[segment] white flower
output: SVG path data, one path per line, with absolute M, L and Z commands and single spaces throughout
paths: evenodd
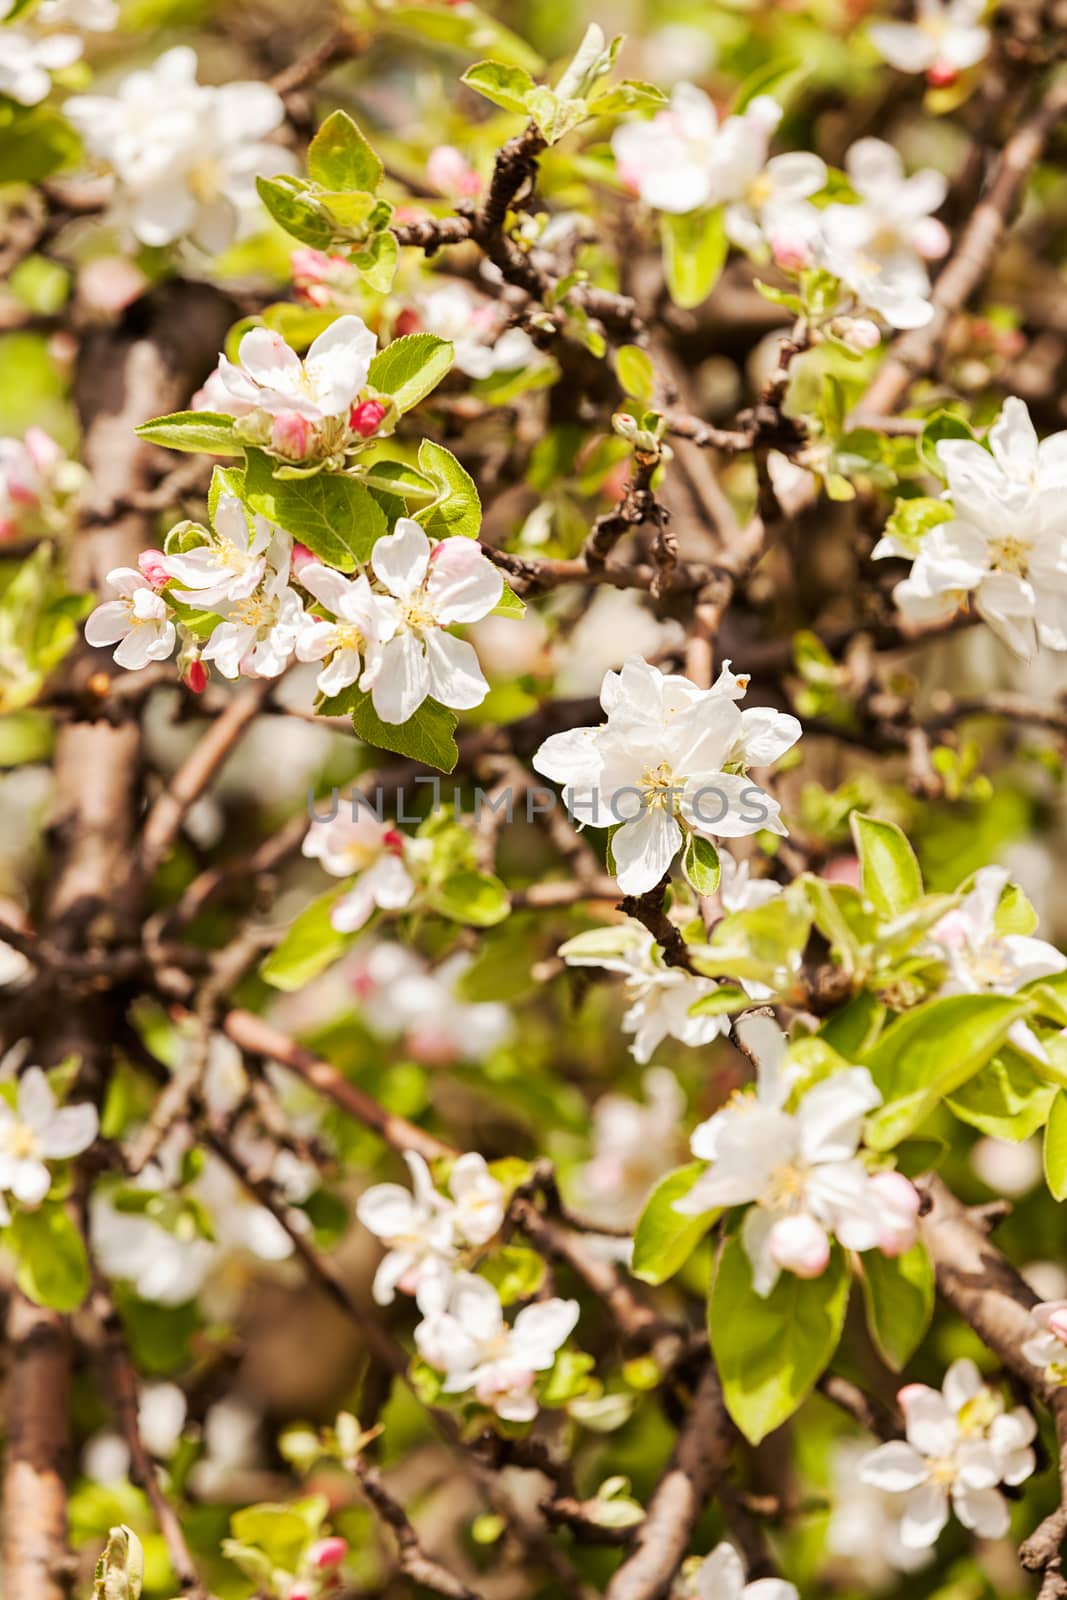
M 899 1195 L 880 1193 L 859 1153 L 865 1115 L 882 1102 L 867 1068 L 853 1067 L 834 1073 L 805 1092 L 793 1112 L 785 1109 L 794 1089 L 781 1035 L 761 1041 L 756 1094 L 740 1093 L 692 1133 L 692 1154 L 710 1165 L 675 1210 L 691 1216 L 720 1208 L 749 1204 L 742 1228 L 742 1240 L 753 1270 L 753 1286 L 760 1296 L 769 1294 L 783 1268 L 803 1277 L 818 1277 L 828 1264 L 832 1236 L 848 1249 L 863 1251 L 880 1246 L 884 1237 L 896 1254 L 901 1243 Z
M 899 1497 L 866 1482 L 860 1473 L 861 1463 L 870 1453 L 861 1442 L 849 1439 L 836 1446 L 833 1459 L 832 1513 L 827 1531 L 827 1550 L 835 1559 L 834 1568 L 843 1567 L 849 1578 L 867 1594 L 890 1586 L 900 1573 L 914 1573 L 929 1565 L 932 1558 L 928 1549 L 917 1550 L 904 1544 L 901 1537 L 901 1503 Z
M 906 177 L 900 155 L 892 145 L 869 136 L 854 143 L 846 153 L 845 166 L 851 185 L 859 197 L 860 205 L 828 205 L 823 214 L 823 225 L 832 238 L 835 222 L 846 217 L 862 217 L 866 250 L 888 269 L 897 258 L 941 259 L 951 243 L 947 229 L 933 215 L 943 204 L 947 191 L 947 179 L 934 168 L 926 168 Z
M 600 1097 L 593 1108 L 592 1156 L 578 1174 L 577 1187 L 584 1210 L 591 1220 L 625 1224 L 636 1217 L 654 1184 L 680 1160 L 682 1144 L 681 1123 L 685 1113 L 685 1098 L 672 1071 L 662 1067 L 649 1069 L 642 1078 L 644 1102 L 613 1093 Z
M 19 1079 L 16 1110 L 5 1100 L 0 1100 L 0 1222 L 11 1220 L 4 1197 L 5 1192 L 30 1209 L 39 1205 L 48 1193 L 53 1179 L 47 1161 L 69 1159 L 85 1151 L 95 1140 L 99 1124 L 96 1108 L 88 1102 L 58 1107 L 45 1073 L 38 1067 L 30 1067 Z
M 935 924 L 930 935 L 947 958 L 948 970 L 941 994 L 980 993 L 1013 994 L 1028 983 L 1067 969 L 1067 956 L 1045 941 L 1018 934 L 998 934 L 996 926 L 997 911 L 1010 874 L 1003 867 L 985 867 L 975 874 L 974 887 L 961 903 Z M 1027 1024 L 1021 1020 L 1012 1025 L 1009 1036 L 1017 1047 L 1047 1061 L 1047 1052 Z
M 43 429 L 28 428 L 23 438 L 0 437 L 0 540 L 17 537 L 24 523 L 40 512 L 49 510 L 65 472 L 74 464 L 66 462 L 59 446 Z
M 860 1466 L 864 1482 L 893 1494 L 904 1496 L 900 1538 L 907 1548 L 920 1549 L 934 1544 L 948 1520 L 950 1507 L 962 1525 L 984 1538 L 1001 1538 L 1009 1529 L 1009 1508 L 997 1485 L 1018 1485 L 1033 1473 L 1036 1458 L 1030 1446 L 1037 1429 L 1031 1413 L 1023 1406 L 1006 1413 L 1001 1397 L 984 1385 L 977 1367 L 970 1360 L 959 1360 L 948 1369 L 941 1392 L 920 1384 L 910 1385 L 900 1394 L 908 1440 L 887 1442 L 872 1452 Z
M 740 712 L 734 702 L 745 692 L 748 680 L 734 677 L 727 665 L 713 689 L 701 690 L 685 677 L 662 674 L 644 660 L 633 658 L 618 673 L 606 673 L 600 696 L 608 720 L 599 727 L 584 727 L 549 737 L 535 754 L 532 764 L 539 773 L 565 786 L 568 805 L 579 821 L 601 827 L 619 825 L 611 840 L 619 889 L 637 895 L 657 885 L 691 832 L 705 838 L 743 836 L 764 828 L 783 834 L 778 802 L 756 786 L 742 769 L 748 764 L 766 765 L 787 750 L 800 735 L 800 724 L 790 715 L 759 709 Z
M 580 1313 L 577 1302 L 552 1298 L 523 1308 L 509 1328 L 495 1289 L 486 1280 L 465 1272 L 455 1275 L 446 1309 L 438 1309 L 437 1300 L 417 1290 L 417 1302 L 426 1315 L 414 1332 L 418 1352 L 429 1365 L 445 1374 L 444 1392 L 463 1393 L 472 1390 L 479 1402 L 507 1421 L 529 1421 L 538 1412 L 534 1388 L 537 1373 L 551 1369 L 558 1351 L 575 1327 Z
M 731 1544 L 723 1542 L 716 1547 L 675 1591 L 683 1600 L 799 1600 L 798 1591 L 792 1583 L 776 1578 L 765 1578 L 746 1584 L 744 1568 L 740 1556 Z
M 377 540 L 370 559 L 376 577 L 389 593 L 378 602 L 391 633 L 378 656 L 372 673 L 371 694 L 375 711 L 386 723 L 405 723 L 430 695 L 443 706 L 465 710 L 480 704 L 489 690 L 473 646 L 444 631 L 451 625 L 476 622 L 494 610 L 503 593 L 502 575 L 482 553 L 477 541 L 456 535 L 433 543 L 415 520 L 402 516 L 392 533 Z
M 137 569 L 121 567 L 107 573 L 107 583 L 121 598 L 101 604 L 88 617 L 85 624 L 85 638 L 91 646 L 103 647 L 118 643 L 113 659 L 124 668 L 138 670 L 150 662 L 169 659 L 176 642 L 176 630 L 170 619 L 171 611 L 165 601 Z
M 250 521 L 240 500 L 228 491 L 219 496 L 213 519 L 213 530 L 208 542 L 162 557 L 161 565 L 166 574 L 186 587 L 173 590 L 175 598 L 198 609 L 212 610 L 249 598 L 265 576 L 268 554 L 276 532 L 264 518 L 256 516 Z M 276 565 L 282 565 L 288 553 L 288 545 L 276 540 L 272 553 Z
M 410 904 L 416 888 L 404 862 L 404 836 L 394 827 L 378 819 L 368 810 L 360 808 L 354 816 L 341 811 L 328 821 L 313 823 L 305 836 L 302 848 L 304 856 L 319 859 L 325 870 L 335 876 L 359 875 L 351 890 L 333 906 L 331 924 L 340 931 L 353 932 L 363 926 L 377 907 L 387 910 L 399 910 Z
M 82 54 L 81 40 L 74 35 L 58 33 L 39 37 L 20 27 L 0 27 L 0 93 L 25 106 L 39 105 L 52 90 L 51 73 L 72 65 Z
M 452 1206 L 435 1188 L 427 1163 L 416 1153 L 406 1152 L 404 1157 L 412 1177 L 412 1192 L 395 1183 L 376 1184 L 363 1192 L 356 1204 L 356 1214 L 361 1223 L 385 1244 L 388 1251 L 379 1264 L 373 1283 L 373 1294 L 376 1304 L 391 1305 L 398 1289 L 405 1294 L 415 1294 L 424 1276 L 432 1280 L 437 1293 L 444 1278 L 452 1276 L 448 1264 L 456 1257 Z
M 676 84 L 668 108 L 657 113 L 650 121 L 635 121 L 618 127 L 611 142 L 621 178 L 649 205 L 664 212 L 681 213 L 742 198 L 765 166 L 770 137 L 782 116 L 781 109 L 769 96 L 755 97 L 740 115 L 730 116 L 720 125 L 713 103 L 703 91 L 689 83 Z
M 81 31 L 98 32 L 109 32 L 117 26 L 121 10 L 115 0 L 42 0 L 32 14 L 35 24 L 49 28 L 67 26 Z
M 724 850 L 719 850 L 720 880 L 717 893 L 724 912 L 734 913 L 756 908 L 769 903 L 783 892 L 783 885 L 770 878 L 753 878 L 750 873 L 750 865 L 747 860 L 737 861 L 732 854 Z
M 938 446 L 955 518 L 935 525 L 924 538 L 909 577 L 897 586 L 893 596 L 905 615 L 920 620 L 953 613 L 970 595 L 979 613 L 1018 655 L 1030 658 L 1040 643 L 1055 650 L 1067 650 L 1067 518 L 1063 509 L 1067 481 L 1067 431 L 1039 442 L 1024 402 L 1009 397 L 988 435 L 988 449 L 971 440 L 947 440 Z
M 197 58 L 193 50 L 182 46 L 164 52 L 150 68 L 129 73 L 120 83 L 115 98 L 89 94 L 68 99 L 63 108 L 81 134 L 88 153 L 113 171 L 117 182 L 116 217 L 141 243 L 159 248 L 186 236 L 212 255 L 226 248 L 257 201 L 255 177 L 285 167 L 286 151 L 262 140 L 284 121 L 284 102 L 267 84 L 247 82 L 209 88 L 196 82 Z
M 961 71 L 978 63 L 987 53 L 990 37 L 988 30 L 979 23 L 985 9 L 985 0 L 917 0 L 917 18 L 915 23 L 889 21 L 872 23 L 868 31 L 872 42 L 886 61 L 902 71 L 911 73 L 928 72 L 936 82 L 948 83 Z
M 666 966 L 656 957 L 657 946 L 652 934 L 635 920 L 605 932 L 611 943 L 611 954 L 583 954 L 581 937 L 560 949 L 566 963 L 572 966 L 596 966 L 624 975 L 630 1004 L 622 1022 L 623 1030 L 636 1036 L 630 1050 L 637 1062 L 647 1063 L 663 1039 L 671 1036 L 692 1047 L 702 1046 L 730 1029 L 727 1016 L 690 1016 L 690 1007 L 718 987 L 714 980 L 698 977 L 682 969 Z
M 451 281 L 430 289 L 417 300 L 420 327 L 453 343 L 455 368 L 473 379 L 487 378 L 498 372 L 508 372 L 541 362 L 541 356 L 527 333 L 518 328 L 507 328 L 497 305 L 479 298 L 460 282 Z
M 218 1256 L 216 1246 L 204 1237 L 186 1232 L 180 1234 L 167 1229 L 147 1215 L 117 1210 L 109 1196 L 98 1190 L 91 1201 L 91 1233 L 94 1258 L 108 1277 L 128 1281 L 142 1300 L 171 1307 L 188 1303 L 199 1293 Z M 154 1187 L 162 1178 L 154 1169 L 146 1169 L 135 1187 Z
M 1022 1353 L 1027 1360 L 1043 1371 L 1046 1381 L 1058 1384 L 1067 1383 L 1067 1300 L 1059 1300 L 1039 1303 L 1032 1308 L 1030 1315 L 1034 1332 L 1022 1345 Z
M 828 174 L 825 163 L 816 155 L 805 152 L 790 152 L 771 158 L 738 200 L 728 205 L 725 214 L 726 232 L 731 241 L 751 254 L 766 255 L 767 246 L 787 237 L 812 237 L 818 225 L 819 212 L 803 203 L 825 186 Z
M 289 412 L 314 423 L 346 417 L 367 381 L 370 365 L 376 351 L 377 339 L 358 316 L 350 314 L 339 317 L 313 341 L 302 360 L 278 334 L 264 327 L 251 329 L 240 341 L 237 365 L 221 355 L 218 370 L 220 386 L 242 409 L 236 415 L 253 408 L 275 417 Z
M 350 580 L 335 570 L 316 562 L 307 562 L 299 570 L 299 582 L 332 615 L 332 619 L 309 616 L 297 641 L 296 653 L 299 661 L 327 661 L 316 680 L 318 689 L 325 695 L 332 696 L 358 681 L 365 662 L 372 672 L 380 644 L 390 634 L 392 622 L 382 611 L 365 575 Z
M 818 251 L 820 264 L 840 280 L 862 309 L 874 312 L 890 327 L 903 330 L 925 326 L 933 316 L 928 275 L 920 259 L 902 253 L 883 261 L 868 249 L 867 242 L 870 231 L 870 220 L 861 206 L 837 206 L 831 232 L 824 224 Z
M 276 534 L 267 555 L 283 562 L 280 566 L 268 565 L 265 577 L 258 588 L 246 598 L 230 602 L 220 602 L 217 608 L 224 620 L 216 626 L 201 653 L 203 661 L 214 661 L 222 675 L 231 680 L 240 676 L 277 677 L 286 667 L 296 647 L 297 640 L 306 624 L 306 616 L 297 592 L 288 585 L 288 535 Z
M 484 1059 L 511 1033 L 513 1019 L 507 1006 L 496 1002 L 468 1003 L 459 998 L 455 989 L 473 959 L 468 952 L 458 951 L 433 969 L 415 952 L 394 943 L 383 942 L 358 951 L 352 966 L 350 980 L 360 998 L 362 1014 L 374 1032 L 386 1037 L 402 1037 L 405 1050 L 417 1061 L 436 1065 Z
M 484 1245 L 499 1231 L 505 1217 L 504 1188 L 491 1174 L 483 1157 L 475 1152 L 461 1155 L 453 1164 L 449 1177 L 449 1191 L 452 1198 L 452 1217 L 454 1227 L 461 1241 L 474 1246 Z

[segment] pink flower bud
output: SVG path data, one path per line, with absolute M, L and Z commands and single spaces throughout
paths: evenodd
M 273 451 L 286 459 L 297 461 L 303 459 L 308 455 L 312 434 L 312 427 L 308 419 L 293 411 L 280 411 L 273 418 L 270 443 Z
M 769 241 L 774 261 L 779 268 L 787 272 L 799 272 L 810 266 L 813 259 L 813 254 L 810 244 L 800 236 L 783 231 L 773 235 Z
M 138 555 L 137 564 L 140 571 L 153 588 L 158 590 L 162 589 L 169 580 L 169 574 L 166 569 L 162 552 L 156 549 L 146 549 Z
M 769 1246 L 771 1257 L 778 1266 L 804 1279 L 816 1278 L 825 1270 L 830 1258 L 830 1241 L 824 1229 L 807 1213 L 799 1213 L 780 1219 L 772 1228 L 769 1235 Z
M 184 675 L 184 682 L 191 692 L 198 695 L 203 693 L 207 686 L 208 680 L 208 673 L 201 660 L 197 658 L 190 663 Z
M 858 858 L 854 855 L 835 857 L 823 867 L 821 875 L 825 881 L 843 883 L 859 889 L 860 871 Z
M 912 234 L 912 241 L 917 252 L 926 260 L 941 260 L 947 253 L 951 244 L 951 236 L 944 223 L 934 217 L 925 217 L 916 224 Z
M 290 266 L 293 277 L 313 282 L 323 282 L 328 275 L 331 259 L 326 253 L 311 247 L 302 247 L 291 252 L 290 259 Z
M 477 193 L 481 185 L 477 172 L 473 169 L 460 150 L 450 145 L 438 145 L 430 153 L 427 160 L 427 177 L 432 185 L 444 193 L 470 196 Z
M 949 87 L 957 81 L 959 75 L 958 70 L 946 62 L 940 61 L 934 63 L 928 70 L 926 74 L 927 83 L 933 88 L 942 88 Z
M 920 1206 L 920 1196 L 914 1186 L 900 1172 L 884 1171 L 875 1174 L 870 1181 L 870 1189 L 878 1204 L 880 1212 L 879 1250 L 888 1257 L 896 1257 L 911 1248 L 917 1237 L 917 1222 Z
M 308 1584 L 298 1580 L 289 1590 L 288 1600 L 311 1600 L 311 1590 Z
M 300 543 L 294 543 L 291 555 L 291 563 L 293 572 L 298 576 L 303 567 L 319 560 L 307 546 Z
M 395 319 L 394 326 L 394 334 L 398 337 L 410 334 L 419 331 L 421 327 L 421 321 L 418 311 L 412 307 L 402 309 Z
M 24 438 L 24 445 L 34 465 L 40 472 L 45 473 L 63 459 L 63 451 L 57 442 L 44 430 L 36 426 L 31 426 L 26 431 Z
M 387 406 L 378 400 L 366 400 L 352 405 L 349 417 L 350 427 L 363 438 L 369 438 L 377 432 L 387 412 Z
M 1067 1307 L 1052 1312 L 1048 1319 L 1048 1329 L 1058 1339 L 1067 1344 Z
M 390 828 L 382 835 L 382 845 L 385 850 L 394 854 L 402 854 L 404 846 L 404 836 L 400 831 L 394 828 Z
M 343 1537 L 332 1536 L 321 1539 L 312 1545 L 308 1553 L 308 1558 L 312 1565 L 321 1570 L 337 1566 L 344 1560 L 348 1550 L 348 1543 Z

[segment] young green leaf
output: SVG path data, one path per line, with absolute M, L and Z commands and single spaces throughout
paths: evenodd
M 945 482 L 946 472 L 938 454 L 938 447 L 942 442 L 950 440 L 965 440 L 980 443 L 971 426 L 959 415 L 943 409 L 936 412 L 925 424 L 919 439 L 918 448 L 920 457 L 931 473 Z
M 862 1255 L 862 1284 L 868 1328 L 875 1346 L 893 1371 L 902 1370 L 918 1348 L 930 1324 L 935 1303 L 935 1285 L 932 1265 L 924 1245 L 918 1243 L 897 1258 L 888 1258 L 875 1249 Z
M 696 894 L 710 896 L 718 890 L 720 877 L 720 859 L 715 846 L 712 842 L 691 832 L 683 858 L 683 870 L 686 878 Z
M 387 532 L 387 520 L 380 506 L 361 482 L 345 474 L 321 472 L 310 478 L 288 479 L 275 477 L 271 458 L 259 451 L 249 450 L 245 486 L 246 499 L 253 509 L 294 536 L 322 560 L 346 573 L 368 559 L 377 539 Z
M 1044 1148 L 1044 1169 L 1049 1190 L 1057 1201 L 1067 1200 L 1067 1091 L 1061 1090 L 1052 1105 L 1045 1131 Z
M 269 213 L 284 230 L 302 242 L 320 250 L 329 250 L 335 238 L 336 226 L 320 207 L 300 190 L 301 180 L 258 177 L 256 183 L 258 193 Z
M 454 736 L 458 720 L 451 711 L 431 699 L 426 700 L 406 723 L 398 724 L 385 723 L 374 710 L 370 695 L 353 687 L 319 707 L 323 715 L 351 715 L 355 732 L 369 745 L 396 753 L 445 772 L 453 771 L 458 760 L 458 750 Z
M 693 308 L 705 300 L 717 281 L 727 258 L 729 243 L 726 233 L 723 207 L 717 207 L 681 214 L 663 213 L 659 219 L 667 285 L 672 300 L 682 308 Z
M 421 473 L 435 485 L 438 495 L 433 503 L 416 512 L 415 517 L 432 539 L 440 539 L 456 535 L 477 538 L 481 525 L 481 503 L 474 480 L 450 451 L 433 441 L 423 440 L 419 446 L 418 463 Z
M 510 912 L 510 902 L 507 890 L 502 882 L 493 875 L 469 871 L 450 874 L 446 881 L 428 890 L 425 896 L 425 905 L 456 922 L 478 927 L 490 927 L 504 920 Z
M 650 357 L 644 349 L 634 345 L 624 345 L 617 350 L 615 359 L 617 376 L 625 393 L 647 407 L 653 403 L 655 388 L 655 371 Z
M 341 957 L 352 942 L 354 936 L 339 932 L 333 928 L 330 917 L 333 907 L 346 891 L 347 885 L 335 886 L 314 900 L 291 924 L 282 940 L 259 967 L 262 978 L 274 987 L 287 992 L 298 990 Z M 311 822 L 311 829 L 326 824 Z
M 400 412 L 408 411 L 436 387 L 448 372 L 453 360 L 453 344 L 433 335 L 420 333 L 403 336 L 394 340 L 376 355 L 370 366 L 369 381 L 371 387 L 391 397 Z
M 81 1234 L 62 1203 L 46 1202 L 34 1211 L 16 1211 L 5 1235 L 5 1242 L 16 1258 L 16 1281 L 22 1293 L 35 1303 L 63 1313 L 72 1312 L 83 1303 L 89 1288 L 89 1266 Z
M 1056 1086 L 1042 1080 L 1026 1057 L 1007 1046 L 945 1102 L 959 1119 L 994 1138 L 1018 1141 L 1028 1139 L 1045 1124 L 1058 1093 Z
M 726 1408 L 744 1436 L 755 1445 L 795 1413 L 831 1360 L 842 1334 L 850 1287 L 849 1267 L 843 1251 L 835 1244 L 827 1269 L 818 1277 L 806 1280 L 784 1271 L 767 1298 L 755 1294 L 750 1264 L 738 1234 L 727 1239 L 717 1264 L 708 1307 L 709 1338 L 722 1383 Z
M 342 110 L 335 110 L 324 122 L 308 147 L 308 171 L 312 180 L 328 190 L 374 192 L 385 171 L 382 163 L 352 118 Z
M 494 104 L 506 110 L 521 114 L 525 113 L 527 96 L 537 87 L 530 74 L 522 68 L 495 61 L 483 61 L 473 65 L 463 73 L 461 81 Z
M 894 824 L 857 812 L 852 812 L 850 823 L 860 863 L 862 888 L 866 898 L 883 917 L 895 917 L 906 911 L 922 897 L 923 885 L 919 865 L 911 846 L 901 829 Z
M 674 1210 L 675 1203 L 686 1195 L 706 1169 L 705 1162 L 693 1162 L 666 1175 L 654 1188 L 645 1205 L 635 1231 L 632 1271 L 642 1281 L 655 1285 L 663 1283 L 680 1269 L 720 1214 L 720 1210 L 713 1210 L 696 1217 L 682 1215 Z
M 237 456 L 243 453 L 243 445 L 235 436 L 233 418 L 223 414 L 201 411 L 184 411 L 153 419 L 137 426 L 135 430 L 138 436 L 152 443 L 183 452 L 196 452 L 222 456 Z

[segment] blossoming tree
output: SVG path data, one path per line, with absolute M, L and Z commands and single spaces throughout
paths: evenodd
M 1056 873 L 1066 712 L 1056 690 L 1067 639 L 1067 444 L 1062 296 L 1063 6 L 954 0 L 645 6 L 629 41 L 557 6 L 355 0 L 302 12 L 142 0 L 12 0 L 0 16 L 0 789 L 0 1290 L 6 1322 L 2 1529 L 7 1600 L 313 1600 L 431 1594 L 455 1600 L 799 1600 L 832 1595 L 1067 1596 L 1067 955 Z

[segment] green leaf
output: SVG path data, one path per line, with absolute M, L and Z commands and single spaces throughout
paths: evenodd
M 806 1280 L 784 1271 L 767 1297 L 759 1297 L 753 1288 L 751 1268 L 738 1234 L 727 1239 L 717 1264 L 708 1307 L 711 1346 L 723 1386 L 726 1408 L 748 1441 L 756 1445 L 796 1411 L 830 1361 L 841 1337 L 849 1295 L 850 1277 L 845 1253 L 835 1243 L 828 1267 L 818 1278 Z
M 332 927 L 330 917 L 333 907 L 346 891 L 347 885 L 335 886 L 314 900 L 292 923 L 281 942 L 269 954 L 260 967 L 260 976 L 275 988 L 288 992 L 298 990 L 341 957 L 352 942 L 353 935 L 339 932 Z M 312 829 L 325 823 L 310 823 Z
M 674 1208 L 675 1202 L 683 1198 L 707 1169 L 704 1162 L 693 1162 L 668 1174 L 657 1184 L 646 1202 L 635 1231 L 632 1270 L 634 1276 L 649 1284 L 658 1285 L 670 1278 L 681 1268 L 721 1213 L 719 1208 L 694 1217 L 681 1215 Z
M 678 214 L 661 213 L 660 228 L 667 285 L 672 300 L 682 308 L 693 308 L 705 300 L 717 281 L 727 258 L 729 243 L 726 233 L 723 207 Z
M 300 179 L 280 180 L 256 177 L 257 190 L 268 212 L 284 230 L 302 242 L 322 250 L 329 250 L 337 232 L 336 226 L 317 204 L 299 190 Z
M 426 439 L 419 446 L 418 463 L 421 473 L 435 485 L 438 498 L 431 504 L 418 511 L 415 518 L 433 540 L 458 535 L 476 538 L 480 531 L 482 516 L 480 500 L 475 482 L 452 453 L 442 446 Z
M 848 1003 L 827 1020 L 819 1030 L 819 1036 L 847 1061 L 861 1060 L 872 1047 L 880 1031 L 886 1016 L 886 1006 L 869 990 L 864 989 L 855 995 Z
M 768 95 L 782 102 L 787 91 L 794 86 L 794 82 L 807 74 L 810 69 L 803 61 L 791 58 L 766 61 L 744 79 L 734 95 L 731 107 L 732 114 L 740 114 L 757 96 Z
M 591 97 L 587 102 L 587 111 L 590 116 L 616 115 L 633 110 L 653 110 L 666 104 L 668 98 L 654 85 L 646 82 L 633 80 L 622 80 Z
M 43 105 L 27 108 L 0 100 L 0 184 L 20 182 L 37 183 L 63 168 L 76 166 L 81 158 L 81 143 L 72 125 L 54 109 Z
M 16 1257 L 16 1281 L 22 1293 L 35 1303 L 67 1314 L 83 1304 L 89 1288 L 89 1266 L 81 1234 L 62 1204 L 45 1202 L 35 1211 L 16 1211 L 5 1236 L 6 1243 Z
M 153 443 L 184 452 L 197 452 L 225 456 L 241 455 L 244 447 L 235 435 L 233 418 L 223 414 L 201 411 L 185 411 L 154 419 L 137 426 L 135 430 L 138 436 Z
M 935 1283 L 933 1269 L 925 1247 L 919 1242 L 897 1258 L 888 1258 L 875 1249 L 862 1255 L 862 1284 L 868 1328 L 875 1346 L 893 1371 L 902 1370 L 918 1348 L 932 1320 L 935 1300 Z
M 131 1528 L 123 1524 L 110 1528 L 106 1546 L 97 1563 L 94 1574 L 94 1600 L 139 1600 L 142 1593 L 144 1574 L 144 1551 L 140 1540 Z
M 1044 1149 L 1044 1166 L 1047 1184 L 1052 1195 L 1058 1202 L 1067 1199 L 1067 1091 L 1061 1090 L 1053 1103 L 1045 1130 Z
M 391 397 L 400 412 L 408 411 L 436 387 L 448 372 L 453 362 L 453 344 L 430 334 L 419 333 L 396 338 L 372 360 L 369 372 L 369 384 L 376 390 Z
M 945 1102 L 957 1117 L 991 1137 L 1015 1141 L 1025 1140 L 1045 1124 L 1058 1093 L 1056 1086 L 1041 1080 L 1027 1058 L 1006 1046 L 998 1055 Z
M 923 895 L 923 886 L 920 868 L 914 852 L 902 830 L 894 824 L 854 811 L 849 819 L 860 863 L 863 894 L 882 917 L 895 917 L 910 909 Z
M 683 858 L 683 873 L 697 895 L 710 896 L 718 889 L 720 877 L 720 861 L 717 849 L 712 842 L 691 832 Z
M 232 1514 L 230 1524 L 233 1535 L 239 1543 L 261 1551 L 277 1570 L 290 1573 L 297 1569 L 307 1547 L 318 1534 L 329 1508 L 329 1503 L 324 1496 L 312 1496 L 307 1499 L 276 1504 L 262 1503 L 242 1508 Z
M 388 293 L 392 286 L 399 262 L 399 245 L 395 236 L 391 231 L 383 230 L 373 234 L 365 246 L 350 256 L 351 264 L 357 268 L 368 285 L 378 293 Z
M 491 614 L 519 618 L 523 617 L 526 612 L 526 604 L 511 588 L 509 584 L 504 579 L 501 599 Z
M 713 992 L 694 1002 L 688 1009 L 688 1014 L 692 1016 L 728 1014 L 752 1007 L 752 999 L 744 990 L 727 984 L 720 984 Z
M 533 1249 L 519 1245 L 508 1245 L 496 1251 L 481 1267 L 480 1275 L 488 1280 L 496 1290 L 503 1306 L 511 1305 L 519 1300 L 529 1299 L 538 1293 L 545 1280 L 547 1269 L 543 1257 Z
M 884 528 L 884 535 L 902 544 L 913 558 L 918 555 L 925 534 L 938 524 L 953 518 L 954 514 L 953 508 L 945 501 L 932 497 L 921 496 L 909 498 L 897 498 L 893 511 Z
M 353 119 L 344 110 L 336 110 L 326 119 L 309 145 L 307 158 L 309 175 L 313 181 L 332 191 L 375 191 L 383 176 L 384 166 Z
M 452 873 L 445 882 L 427 890 L 424 903 L 431 909 L 457 922 L 478 927 L 490 927 L 504 920 L 510 912 L 510 899 L 505 885 L 496 876 L 472 871 Z
M 627 395 L 633 397 L 646 407 L 652 404 L 655 391 L 655 372 L 651 358 L 645 350 L 635 345 L 624 345 L 616 351 L 616 371 L 620 384 Z
M 885 1031 L 864 1059 L 885 1103 L 868 1118 L 866 1140 L 871 1149 L 889 1150 L 916 1128 L 945 1097 L 955 1093 L 994 1056 L 1003 1043 L 1012 1024 L 1029 1012 L 1029 1002 L 1023 998 L 988 994 L 948 996 L 932 1000 L 899 1017 Z
M 322 715 L 351 715 L 355 732 L 366 743 L 381 749 L 389 750 L 445 772 L 453 771 L 458 760 L 458 750 L 454 736 L 458 720 L 452 712 L 431 699 L 426 700 L 405 724 L 392 724 L 382 721 L 374 710 L 370 694 L 353 687 L 318 707 Z
M 494 104 L 506 110 L 521 114 L 526 112 L 526 98 L 537 86 L 528 71 L 516 66 L 509 66 L 497 61 L 483 61 L 473 65 L 463 73 L 461 81 Z
M 321 472 L 310 478 L 288 479 L 274 477 L 272 459 L 260 451 L 248 450 L 245 497 L 253 509 L 294 536 L 327 563 L 346 573 L 368 559 L 376 540 L 387 532 L 387 521 L 379 504 L 359 480 L 343 474 Z
M 942 481 L 946 480 L 946 473 L 937 453 L 938 444 L 948 440 L 965 440 L 980 442 L 969 424 L 959 415 L 943 409 L 936 412 L 924 425 L 918 444 L 920 458 L 930 471 Z

